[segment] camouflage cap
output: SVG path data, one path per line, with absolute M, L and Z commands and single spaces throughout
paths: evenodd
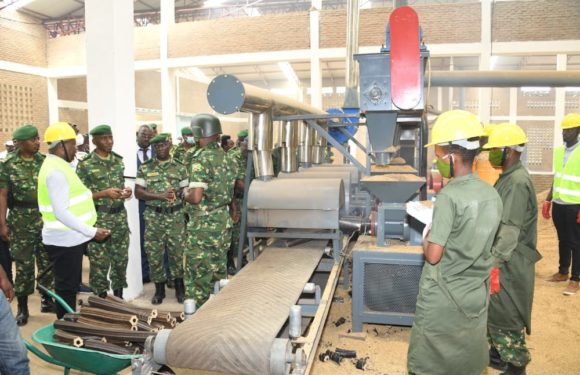
M 161 133 L 150 140 L 150 144 L 154 144 L 161 143 L 165 142 L 171 139 L 171 135 L 168 133 Z
M 27 124 L 16 129 L 13 133 L 12 137 L 14 140 L 21 141 L 29 140 L 30 139 L 38 136 L 38 130 L 35 126 L 28 124 Z
M 108 135 L 112 134 L 111 126 L 104 124 L 97 126 L 90 131 L 89 134 L 93 136 L 102 135 Z

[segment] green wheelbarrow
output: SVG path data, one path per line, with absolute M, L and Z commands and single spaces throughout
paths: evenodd
M 93 374 L 102 375 L 113 375 L 131 365 L 133 359 L 141 357 L 143 355 L 124 355 L 112 354 L 89 349 L 79 348 L 67 345 L 54 340 L 53 335 L 55 330 L 52 323 L 35 331 L 32 336 L 32 339 L 43 346 L 50 355 L 43 352 L 30 343 L 25 340 L 25 345 L 28 350 L 46 362 L 59 366 L 64 367 L 64 375 L 69 375 L 71 369 L 79 370 Z M 39 285 L 39 287 L 47 293 L 63 306 L 68 313 L 75 313 L 69 305 L 52 291 Z

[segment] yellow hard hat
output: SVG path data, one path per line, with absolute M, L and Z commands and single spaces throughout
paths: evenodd
M 561 123 L 561 129 L 568 129 L 578 127 L 580 127 L 580 114 L 576 113 L 568 113 L 564 118 Z
M 481 124 L 477 116 L 470 112 L 462 110 L 452 110 L 442 113 L 436 120 L 431 132 L 431 142 L 424 146 L 427 147 L 438 144 L 445 144 L 455 141 L 464 140 L 475 137 L 480 137 L 485 135 Z
M 49 143 L 67 140 L 76 139 L 76 134 L 72 127 L 68 123 L 64 122 L 58 122 L 50 125 L 46 130 L 44 136 L 44 142 Z
M 498 124 L 494 123 L 488 123 L 490 124 L 486 124 L 483 126 L 484 136 L 490 137 L 488 136 L 490 136 L 492 132 Z
M 489 137 L 488 143 L 483 146 L 484 149 L 498 148 L 521 145 L 529 142 L 525 133 L 522 128 L 515 124 L 511 123 L 503 123 L 494 127 Z

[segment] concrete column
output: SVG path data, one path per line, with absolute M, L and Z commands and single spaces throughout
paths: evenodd
M 491 28 L 492 24 L 491 15 L 491 0 L 481 0 L 481 52 L 479 66 L 479 70 L 482 71 L 490 70 L 491 66 Z M 479 115 L 480 121 L 485 124 L 490 123 L 491 111 L 491 88 L 479 88 Z
M 59 118 L 58 92 L 58 78 L 47 78 L 48 94 L 48 104 L 49 120 L 49 124 L 53 123 L 58 122 Z
M 322 108 L 322 96 L 321 92 L 322 86 L 322 76 L 320 56 L 320 10 L 322 7 L 322 0 L 312 0 L 312 6 L 310 12 L 310 34 L 311 56 L 310 62 L 311 64 L 311 105 L 318 108 Z
M 562 131 L 560 127 L 561 122 L 566 113 L 565 112 L 565 87 L 557 87 L 555 93 L 555 117 L 553 127 L 553 147 L 555 148 L 563 144 L 562 135 Z M 556 67 L 557 71 L 563 71 L 567 70 L 567 54 L 557 54 L 557 65 Z M 552 164 L 552 171 L 554 171 L 554 167 Z
M 114 151 L 124 157 L 125 176 L 136 176 L 136 144 L 135 133 L 136 129 L 133 26 L 133 2 L 113 0 L 85 0 L 85 6 L 88 115 L 89 129 L 101 124 L 108 124 L 112 127 L 115 142 Z M 128 287 L 123 295 L 128 299 L 132 299 L 138 296 L 143 288 L 142 284 L 139 236 L 138 202 L 134 197 L 125 203 L 128 212 L 129 226 L 131 232 L 127 276 Z M 125 184 L 134 188 L 134 179 L 127 179 Z
M 160 5 L 161 16 L 160 23 L 160 56 L 161 68 L 160 72 L 161 76 L 161 104 L 163 131 L 172 133 L 175 140 L 178 135 L 176 120 L 176 73 L 174 69 L 169 69 L 167 61 L 168 59 L 168 29 L 175 21 L 175 0 L 161 0 Z

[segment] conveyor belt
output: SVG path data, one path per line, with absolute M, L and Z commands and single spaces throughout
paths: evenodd
M 216 371 L 237 374 L 269 374 L 271 344 L 288 318 L 290 307 L 295 304 L 303 289 L 319 262 L 327 241 L 312 241 L 294 248 L 268 248 L 253 262 L 248 265 L 215 297 L 209 301 L 191 318 L 174 330 L 169 337 L 167 347 L 167 364 L 172 367 Z

